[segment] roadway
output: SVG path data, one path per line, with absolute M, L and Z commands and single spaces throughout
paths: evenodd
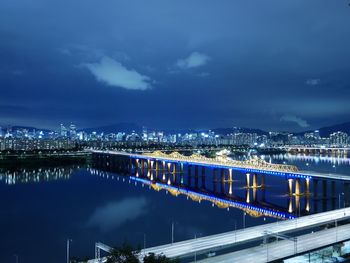
M 301 254 L 340 242 L 345 241 L 350 239 L 350 223 L 345 225 L 319 231 L 297 237 L 289 240 L 282 240 L 246 249 L 209 258 L 201 260 L 197 260 L 198 263 L 223 263 L 246 262 L 263 263 L 283 259 L 294 255 Z
M 195 253 L 204 253 L 204 252 L 217 250 L 246 242 L 262 239 L 264 238 L 266 232 L 270 232 L 283 234 L 313 227 L 346 219 L 350 219 L 350 208 L 346 208 L 307 216 L 291 220 L 277 222 L 248 228 L 199 238 L 174 243 L 145 249 L 146 250 L 141 250 L 141 254 L 155 253 L 156 254 L 163 254 L 168 257 L 171 258 L 183 257 L 191 255 Z

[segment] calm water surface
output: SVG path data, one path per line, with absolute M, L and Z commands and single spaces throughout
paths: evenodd
M 146 184 L 139 183 L 126 176 L 100 171 L 86 167 L 63 167 L 9 170 L 0 168 L 0 262 L 15 262 L 15 254 L 19 256 L 19 262 L 35 263 L 42 262 L 65 263 L 67 238 L 72 239 L 71 254 L 77 257 L 92 257 L 94 253 L 94 242 L 100 241 L 113 246 L 121 243 L 125 240 L 136 246 L 143 246 L 145 239 L 147 247 L 171 242 L 171 223 L 175 223 L 175 241 L 232 230 L 253 225 L 275 221 L 279 219 L 264 216 L 254 217 L 239 209 L 220 208 L 207 201 L 197 202 L 184 195 L 174 196 L 166 190 L 155 191 Z M 350 162 L 348 158 L 316 157 L 277 155 L 278 156 L 264 156 L 265 160 L 274 162 L 295 164 L 303 170 L 309 170 L 325 172 L 334 172 L 350 175 Z M 249 192 L 249 201 L 255 205 L 288 213 L 290 200 L 286 193 L 285 178 L 267 178 L 265 191 L 258 190 L 253 201 L 253 193 Z M 345 201 L 344 185 L 337 183 L 335 197 L 322 200 L 309 200 L 309 211 L 305 211 L 307 201 L 304 197 L 299 201 L 301 209 L 296 210 L 296 200 L 292 199 L 292 215 L 319 212 L 343 206 Z M 234 200 L 247 201 L 247 190 L 245 184 L 244 175 L 234 174 L 233 190 Z M 214 195 L 209 174 L 206 189 L 190 189 L 210 195 Z M 218 191 L 217 195 L 226 198 Z

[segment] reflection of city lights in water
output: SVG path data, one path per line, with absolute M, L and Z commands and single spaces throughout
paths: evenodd
M 303 154 L 293 155 L 295 154 L 280 154 L 278 155 L 272 155 L 273 160 L 274 159 L 284 161 L 282 160 L 295 161 L 304 161 L 308 163 L 312 162 L 317 164 L 320 163 L 329 163 L 333 165 L 334 168 L 336 164 L 337 165 L 349 165 L 350 167 L 350 158 L 337 156 L 315 156 Z M 262 155 L 261 158 L 263 159 L 266 157 Z
M 66 180 L 70 178 L 73 171 L 80 168 L 78 165 L 73 167 L 61 167 L 49 168 L 27 169 L 18 169 L 13 171 L 5 169 L 0 169 L 0 181 L 4 181 L 7 185 L 14 185 L 20 183 L 38 183 L 48 181 L 62 180 Z

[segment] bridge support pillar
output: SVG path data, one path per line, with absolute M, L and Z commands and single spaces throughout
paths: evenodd
M 293 212 L 293 201 L 292 197 L 289 197 L 288 200 L 288 212 L 291 213 Z
M 177 163 L 174 163 L 173 166 L 173 170 L 172 174 L 173 182 L 176 183 L 176 181 L 177 177 L 176 179 L 177 175 L 176 177 L 177 173 L 176 175 L 177 169 Z
M 246 186 L 249 190 L 250 186 L 250 173 L 246 173 Z
M 213 182 L 217 182 L 217 170 L 215 167 L 213 170 Z
M 191 187 L 192 182 L 191 169 L 191 165 L 188 165 L 188 186 Z
M 301 212 L 300 199 L 300 195 L 295 195 L 295 204 L 296 212 L 299 216 L 299 217 L 301 216 Z
M 336 185 L 335 181 L 331 181 L 331 186 L 332 198 L 336 198 Z
M 195 176 L 194 174 L 195 187 L 198 188 L 198 167 L 199 166 L 195 165 Z
M 167 169 L 168 173 L 171 173 L 171 164 L 169 161 L 167 164 Z
M 172 175 L 168 176 L 167 184 L 170 185 L 171 185 L 171 176 Z
M 204 188 L 205 188 L 205 167 L 203 166 L 201 170 L 202 174 L 201 172 L 201 187 Z
M 139 160 L 137 159 L 135 159 L 135 176 L 138 177 L 139 177 Z
M 265 185 L 266 177 L 263 173 L 261 176 L 261 188 L 264 189 L 265 189 Z
M 296 196 L 300 196 L 301 194 L 301 190 L 300 179 L 296 179 L 295 182 L 295 194 Z
M 180 184 L 183 185 L 184 183 L 184 175 L 182 172 L 180 175 Z
M 253 202 L 256 202 L 257 200 L 257 188 L 253 188 Z
M 305 181 L 305 193 L 306 195 L 310 195 L 310 180 L 308 177 Z
M 318 197 L 318 179 L 314 179 L 313 182 L 313 197 L 316 198 Z
M 145 168 L 145 164 L 144 159 L 141 159 L 141 175 L 144 176 Z
M 348 207 L 349 206 L 350 198 L 350 183 L 348 182 L 344 182 L 344 190 L 343 188 L 344 194 L 343 196 L 344 200 L 343 205 L 344 207 Z
M 165 168 L 162 172 L 162 181 L 165 182 L 166 182 L 166 172 Z
M 290 178 L 288 180 L 288 192 L 289 196 L 292 196 L 293 194 L 293 180 L 294 179 Z
M 253 187 L 255 190 L 258 186 L 257 178 L 257 174 L 254 173 L 253 176 Z
M 217 190 L 217 169 L 215 168 L 213 168 L 213 188 L 214 194 Z
M 325 180 L 322 181 L 323 191 L 323 198 L 327 198 L 327 181 Z
M 228 176 L 229 188 L 228 192 L 229 190 L 229 195 L 232 195 L 233 191 L 232 186 L 233 179 L 232 181 L 232 169 L 228 169 Z
M 224 195 L 225 191 L 225 171 L 222 167 L 222 169 L 220 169 L 221 173 L 221 181 L 220 179 L 221 183 L 221 193 L 223 193 Z
M 246 203 L 250 203 L 251 200 L 249 199 L 251 198 L 250 195 L 250 190 L 248 187 L 246 190 Z
M 310 195 L 306 195 L 305 198 L 305 210 L 308 214 L 310 211 Z

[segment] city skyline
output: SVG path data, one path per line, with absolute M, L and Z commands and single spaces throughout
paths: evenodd
M 152 127 L 130 122 L 116 123 L 110 125 L 106 125 L 91 127 L 89 126 L 85 127 L 77 126 L 75 122 L 69 121 L 64 123 L 62 122 L 56 123 L 56 125 L 51 128 L 46 128 L 42 126 L 27 125 L 5 124 L 0 124 L 0 129 L 4 131 L 9 130 L 16 129 L 21 129 L 42 131 L 59 132 L 63 129 L 73 129 L 77 131 L 84 131 L 101 133 L 124 132 L 140 132 L 144 129 L 152 131 L 161 131 L 169 133 L 176 133 L 197 132 L 215 130 L 240 130 L 244 132 L 253 132 L 262 133 L 275 132 L 286 133 L 301 134 L 318 130 L 330 129 L 336 131 L 341 131 L 349 133 L 350 121 L 341 123 L 334 123 L 327 126 L 321 127 L 316 127 L 314 130 L 310 127 L 306 127 L 302 130 L 298 131 L 278 129 L 274 129 L 267 127 L 263 129 L 256 126 L 246 127 L 234 125 L 223 127 L 198 127 L 176 128 L 156 127 Z M 328 130 L 327 133 L 331 133 Z
M 300 131 L 322 127 L 350 120 L 349 91 L 350 30 L 346 25 L 350 23 L 349 7 L 345 1 L 295 1 L 254 3 L 225 1 L 219 5 L 210 1 L 185 1 L 167 2 L 156 0 L 146 4 L 138 1 L 107 1 L 101 4 L 93 1 L 63 1 L 53 4 L 38 0 L 22 2 L 5 0 L 1 2 L 0 15 L 1 56 L 0 69 L 1 96 L 0 101 L 0 124 L 39 126 L 43 128 L 54 128 L 57 122 L 73 122 L 82 127 L 94 127 L 122 122 L 140 123 L 148 127 L 171 129 L 175 128 L 242 127 L 258 127 L 262 129 Z

